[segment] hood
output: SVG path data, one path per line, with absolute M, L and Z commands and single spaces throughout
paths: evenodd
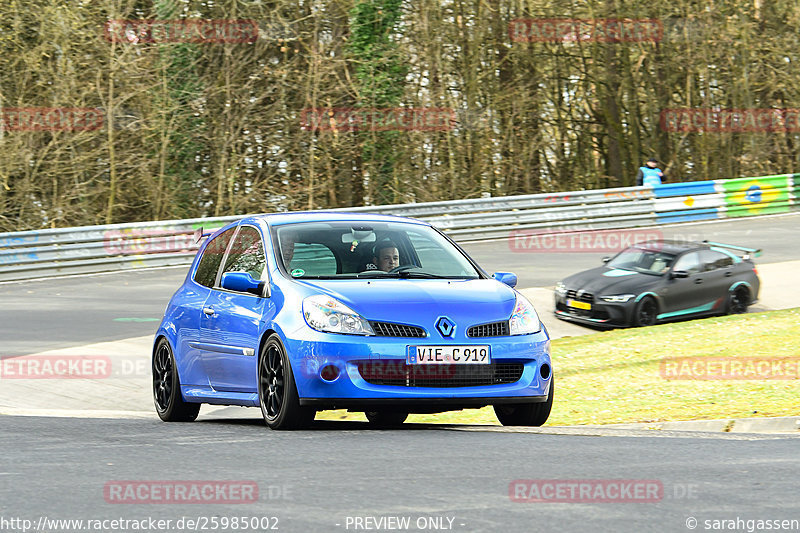
M 582 289 L 597 296 L 619 294 L 637 294 L 662 280 L 660 276 L 649 275 L 627 270 L 618 269 L 601 266 L 569 276 L 562 281 L 568 289 Z
M 516 295 L 513 289 L 493 279 L 461 280 L 372 279 L 368 280 L 310 280 L 300 282 L 307 286 L 334 297 L 370 321 L 386 321 L 421 326 L 433 334 L 434 324 L 439 317 L 446 316 L 456 323 L 458 333 L 464 334 L 468 326 L 508 319 L 513 311 Z

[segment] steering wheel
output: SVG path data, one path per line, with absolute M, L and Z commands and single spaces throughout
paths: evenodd
M 405 265 L 401 265 L 390 270 L 389 273 L 397 273 L 416 268 L 420 268 L 416 265 L 411 264 L 407 264 Z

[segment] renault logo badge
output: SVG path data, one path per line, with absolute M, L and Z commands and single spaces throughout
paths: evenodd
M 453 335 L 455 327 L 455 325 L 449 318 L 445 317 L 440 317 L 436 323 L 436 327 L 443 337 L 449 337 Z

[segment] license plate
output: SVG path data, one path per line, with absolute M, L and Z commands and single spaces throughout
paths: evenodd
M 441 346 L 408 346 L 407 361 L 408 364 L 424 364 L 428 365 L 441 364 L 491 364 L 490 346 L 486 345 L 463 345 L 459 346 L 449 345 Z
M 570 299 L 567 299 L 566 304 L 567 306 L 580 309 L 587 310 L 591 310 L 591 305 L 590 303 L 578 301 Z

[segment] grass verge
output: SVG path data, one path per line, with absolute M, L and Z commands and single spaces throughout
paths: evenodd
M 616 330 L 554 340 L 552 344 L 552 357 L 556 381 L 554 408 L 547 425 L 601 424 L 677 420 L 783 416 L 799 415 L 800 379 L 765 379 L 674 380 L 662 378 L 661 361 L 671 357 L 716 357 L 773 359 L 793 357 L 795 369 L 800 358 L 800 308 L 786 310 L 711 318 L 635 329 Z M 498 424 L 491 407 L 477 410 L 468 410 L 431 415 L 410 415 L 409 422 L 481 424 Z M 363 413 L 329 411 L 317 414 L 317 419 L 340 420 L 365 420 Z

